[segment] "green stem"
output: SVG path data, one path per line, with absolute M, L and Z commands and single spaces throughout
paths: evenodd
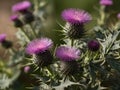
M 74 41 L 75 40 L 71 39 L 71 46 L 74 46 Z
M 27 38 L 28 42 L 31 40 L 28 34 L 28 33 L 25 32 L 24 28 L 20 28 L 20 29 L 26 38 Z
M 37 35 L 34 29 L 30 23 L 29 25 L 31 29 L 31 31 L 35 39 L 37 36 Z
M 93 60 L 95 60 L 98 55 L 98 53 L 97 51 L 93 57 Z
M 67 75 L 65 75 L 65 77 L 63 79 L 64 83 L 66 81 L 67 77 Z
M 52 76 L 52 73 L 50 69 L 46 67 L 45 70 L 48 72 L 49 76 Z
M 12 48 L 10 48 L 9 51 L 14 54 L 17 52 Z
M 100 17 L 101 15 L 100 20 L 100 25 L 103 25 L 105 20 L 105 12 L 104 11 L 105 7 L 103 6 L 102 5 L 100 12 Z
M 34 0 L 35 10 L 38 10 L 39 6 L 39 0 Z

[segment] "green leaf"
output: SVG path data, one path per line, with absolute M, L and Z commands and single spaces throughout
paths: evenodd
M 56 90 L 64 90 L 64 88 L 65 88 L 72 85 L 79 85 L 84 87 L 85 89 L 86 87 L 86 86 L 82 84 L 81 84 L 78 82 L 73 82 L 68 79 L 64 80 L 66 81 L 62 80 L 61 79 L 61 84 L 58 86 L 52 87 Z
M 13 85 L 13 82 L 17 79 L 20 74 L 20 70 L 16 70 L 18 71 L 15 71 L 14 75 L 10 78 L 7 76 L 8 75 L 4 73 L 0 74 L 0 89 L 4 89 L 8 88 L 12 83 Z
M 98 40 L 99 40 L 101 45 L 102 45 L 104 55 L 105 53 L 106 55 L 109 51 L 110 50 L 111 50 L 113 45 L 115 45 L 115 41 L 117 44 L 116 40 L 120 32 L 120 31 L 114 31 L 113 33 L 109 33 L 109 35 L 105 37 L 107 38 L 106 39 L 102 40 L 98 38 Z M 116 47 L 119 48 L 119 47 L 120 46 Z
M 98 71 L 102 74 L 106 75 L 107 73 L 107 72 L 104 68 L 99 65 L 97 65 L 93 63 L 91 63 L 91 67 L 95 69 L 94 70 Z
M 89 68 L 90 75 L 92 79 L 91 78 L 91 82 L 95 82 L 96 77 L 95 68 L 91 66 Z
M 9 64 L 11 65 L 15 65 L 23 61 L 25 56 L 23 55 L 25 54 L 24 51 L 20 51 L 16 52 L 12 57 L 11 55 Z
M 117 60 L 113 58 L 115 57 L 107 56 L 106 61 L 107 59 L 107 61 L 111 67 L 119 72 L 120 72 L 120 62 Z
M 113 43 L 115 44 L 112 46 L 111 50 L 115 50 L 120 49 L 120 40 L 117 41 Z

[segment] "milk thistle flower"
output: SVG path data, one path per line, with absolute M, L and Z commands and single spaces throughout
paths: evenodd
M 84 24 L 90 21 L 92 20 L 90 19 L 92 19 L 90 14 L 87 12 L 83 10 L 76 9 L 73 8 L 67 9 L 62 12 L 62 16 L 63 20 L 64 20 L 71 25 L 69 25 L 70 27 L 69 28 L 68 35 L 70 38 L 77 39 L 81 38 L 81 34 L 82 36 L 84 32 Z
M 23 25 L 22 21 L 20 20 L 18 15 L 13 15 L 9 18 L 14 22 L 14 26 L 17 27 L 22 27 Z
M 79 58 L 80 52 L 79 50 L 72 47 L 62 46 L 61 46 L 57 48 L 56 52 L 56 56 L 62 60 L 65 61 L 73 61 Z
M 28 1 L 24 1 L 20 2 L 12 6 L 12 11 L 15 12 L 24 12 L 28 10 L 31 6 L 31 3 Z
M 94 51 L 98 51 L 100 47 L 100 45 L 98 41 L 96 40 L 92 40 L 88 42 L 88 46 L 89 50 Z
M 100 0 L 100 5 L 107 6 L 111 6 L 113 3 L 113 1 L 111 0 Z
M 6 34 L 0 34 L 0 43 L 4 42 L 6 38 Z
M 89 22 L 91 19 L 91 15 L 90 17 L 89 13 L 85 12 L 87 11 L 76 9 L 74 9 L 70 8 L 72 9 L 67 9 L 62 12 L 62 18 L 66 21 L 72 24 L 83 24 Z
M 80 51 L 78 49 L 71 47 L 63 46 L 61 46 L 57 48 L 56 53 L 56 57 L 60 59 L 61 61 L 61 69 L 63 73 L 64 74 L 68 75 L 75 74 L 78 70 L 78 62 L 77 64 L 76 59 L 78 59 L 80 54 Z
M 28 10 L 31 6 L 32 4 L 28 1 L 23 1 L 18 3 L 14 5 L 13 4 L 12 11 L 14 12 L 18 12 L 22 13 L 24 22 L 27 23 L 32 23 L 30 22 L 34 21 L 34 17 L 33 13 L 32 13 Z
M 36 64 L 38 64 L 40 66 L 46 66 L 52 63 L 53 57 L 50 52 L 49 50 L 53 45 L 53 43 L 51 39 L 47 38 L 39 38 L 41 39 L 36 39 L 32 41 L 27 45 L 26 49 L 26 53 L 30 54 L 31 55 L 35 55 L 36 57 L 36 61 L 35 59 Z
M 6 34 L 0 34 L 0 43 L 1 43 L 3 47 L 7 49 L 12 47 L 12 42 L 7 40 L 6 39 Z

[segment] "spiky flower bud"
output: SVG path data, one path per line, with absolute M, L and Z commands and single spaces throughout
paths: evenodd
M 42 67 L 40 66 L 46 66 L 52 63 L 53 57 L 50 52 L 49 49 L 52 47 L 53 43 L 51 39 L 45 38 L 39 38 L 41 39 L 36 39 L 32 41 L 28 44 L 26 48 L 26 52 L 31 55 L 35 54 L 34 55 L 36 56 L 35 63 L 39 65 L 38 66 Z
M 92 17 L 91 19 L 91 14 L 90 16 L 88 12 L 87 14 L 87 12 L 83 10 L 76 9 L 70 8 L 72 9 L 67 9 L 62 12 L 62 16 L 63 20 L 64 20 L 68 23 L 70 24 L 68 30 L 68 35 L 70 38 L 77 39 L 81 38 L 82 35 L 84 35 L 84 30 L 85 32 L 84 28 L 84 24 L 90 21 L 91 21 Z
M 19 16 L 18 15 L 14 15 L 10 17 L 13 22 L 14 22 L 14 26 L 17 27 L 22 27 L 23 25 L 22 21 L 20 19 L 19 21 Z
M 89 50 L 94 51 L 98 51 L 100 47 L 100 45 L 98 41 L 96 40 L 92 40 L 88 42 L 88 46 Z
M 68 75 L 75 74 L 78 70 L 78 62 L 77 64 L 76 59 L 78 59 L 80 54 L 80 51 L 78 49 L 71 47 L 63 46 L 61 46 L 57 48 L 56 53 L 56 57 L 58 57 L 61 61 L 61 67 L 62 73 Z
M 7 49 L 12 47 L 12 45 L 13 45 L 11 41 L 6 40 L 6 34 L 0 34 L 0 43 L 1 43 L 3 47 Z

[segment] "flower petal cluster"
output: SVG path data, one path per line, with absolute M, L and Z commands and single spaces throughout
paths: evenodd
M 92 19 L 91 15 L 87 12 L 83 10 L 76 9 L 70 8 L 71 9 L 67 9 L 62 12 L 62 18 L 66 21 L 72 24 L 83 24 L 88 22 L 92 20 Z
M 109 6 L 113 4 L 113 1 L 111 0 L 100 0 L 100 4 L 105 6 Z
M 6 37 L 6 34 L 0 34 L 0 42 L 1 42 L 5 41 Z
M 24 2 L 20 2 L 12 6 L 12 10 L 13 12 L 17 12 L 26 10 L 31 7 L 31 3 L 28 1 L 22 1 Z
M 62 46 L 61 46 L 57 48 L 56 53 L 56 57 L 57 57 L 64 61 L 72 61 L 78 59 L 80 54 L 80 50 L 72 47 Z
M 51 39 L 47 38 L 39 38 L 41 39 L 36 39 L 30 42 L 26 48 L 26 52 L 31 55 L 32 54 L 36 54 L 41 53 L 47 50 L 52 47 L 53 43 Z

